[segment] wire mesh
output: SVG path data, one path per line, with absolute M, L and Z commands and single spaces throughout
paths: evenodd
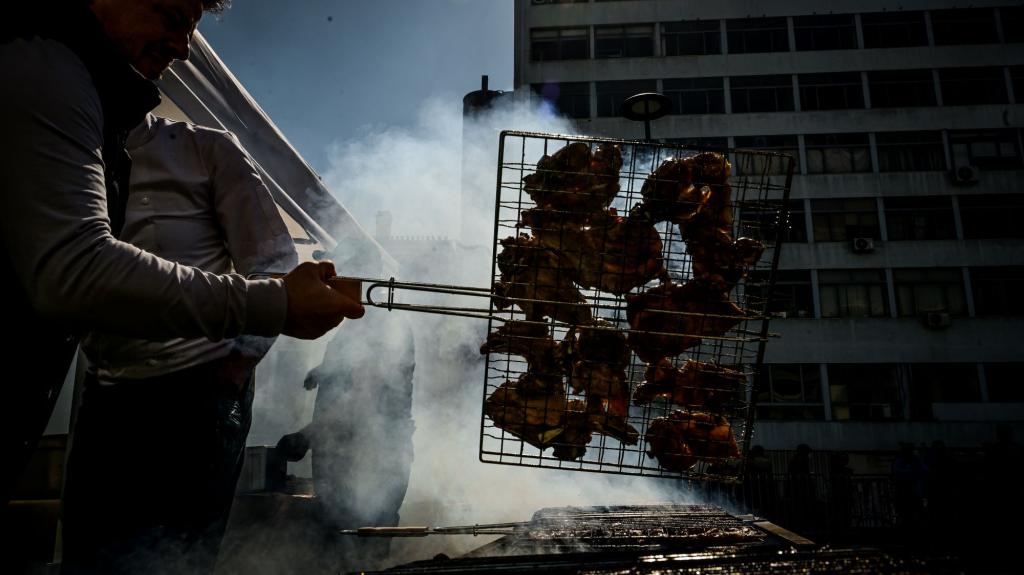
M 487 339 L 480 350 L 487 355 L 479 458 L 484 462 L 609 473 L 734 481 L 740 476 L 753 425 L 753 380 L 763 361 L 768 331 L 768 308 L 794 163 L 790 156 L 759 151 L 693 148 L 681 145 L 509 131 L 501 133 L 494 226 L 493 293 Z

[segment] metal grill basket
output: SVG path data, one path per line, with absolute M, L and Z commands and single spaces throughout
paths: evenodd
M 493 463 L 621 474 L 734 481 L 741 475 L 743 456 L 751 442 L 753 381 L 763 361 L 768 332 L 768 304 L 776 270 L 794 161 L 790 156 L 759 151 L 694 148 L 682 145 L 506 131 L 500 137 L 494 229 L 493 294 L 488 315 L 488 339 L 480 351 L 487 354 L 481 425 L 480 460 Z

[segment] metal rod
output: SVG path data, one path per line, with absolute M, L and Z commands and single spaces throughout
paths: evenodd
M 375 527 L 361 527 L 357 529 L 338 530 L 339 535 L 355 535 L 361 537 L 423 537 L 429 535 L 507 535 L 520 528 L 528 526 L 529 522 L 515 522 L 510 523 L 480 524 L 468 526 L 439 527 L 415 526 Z

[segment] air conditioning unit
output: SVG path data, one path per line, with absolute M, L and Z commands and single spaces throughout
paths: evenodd
M 949 313 L 943 312 L 928 312 L 923 315 L 924 326 L 930 329 L 943 329 L 948 328 L 951 324 L 951 318 Z
M 951 177 L 954 184 L 962 186 L 973 185 L 978 183 L 978 168 L 970 165 L 961 165 L 955 167 L 951 174 Z
M 875 252 L 874 238 L 857 237 L 859 238 L 853 238 L 851 244 L 851 248 L 854 253 L 862 254 Z

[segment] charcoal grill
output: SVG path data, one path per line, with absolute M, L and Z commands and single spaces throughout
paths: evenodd
M 711 505 L 649 505 L 576 508 L 550 508 L 537 511 L 529 522 L 519 524 L 506 536 L 457 558 L 438 557 L 397 566 L 381 572 L 360 572 L 365 574 L 420 575 L 477 573 L 614 574 L 766 575 L 820 573 L 866 574 L 896 573 L 907 574 L 968 573 L 962 560 L 953 556 L 867 548 L 833 549 L 822 547 L 775 525 L 752 516 L 735 516 Z

